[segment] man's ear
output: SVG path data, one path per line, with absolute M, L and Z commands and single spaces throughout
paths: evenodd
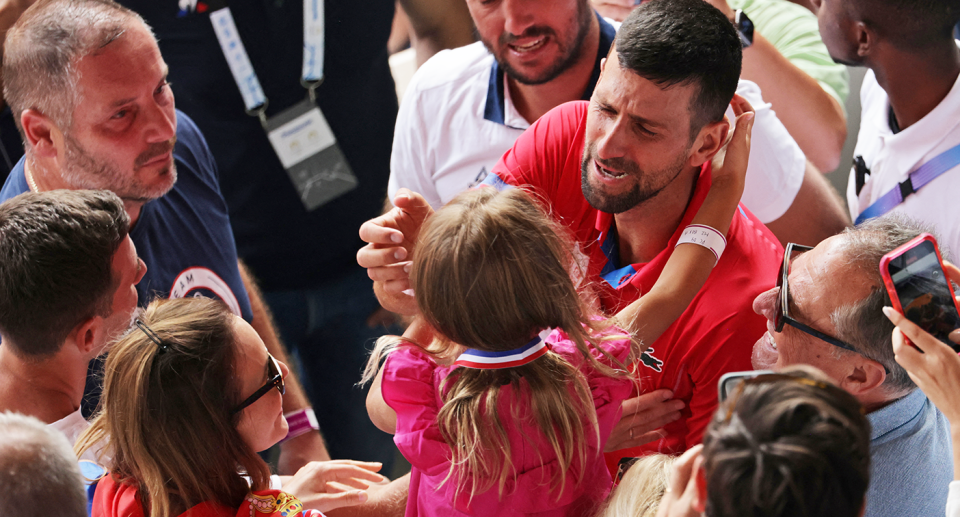
M 886 377 L 886 371 L 883 365 L 876 361 L 864 357 L 862 360 L 858 361 L 848 373 L 840 382 L 840 387 L 852 394 L 859 399 L 864 396 L 877 389 L 882 385 Z
M 21 112 L 20 119 L 25 137 L 35 156 L 40 157 L 52 158 L 57 156 L 58 150 L 62 148 L 63 136 L 61 131 L 48 116 L 34 109 L 28 109 Z
M 857 45 L 857 54 L 861 57 L 868 57 L 875 46 L 877 42 L 877 36 L 875 32 L 862 21 L 855 22 L 854 28 Z
M 691 148 L 691 153 L 687 163 L 693 167 L 699 167 L 713 158 L 726 142 L 727 136 L 730 129 L 730 125 L 725 118 L 718 122 L 712 122 L 707 124 L 702 127 Z
M 99 354 L 103 339 L 100 335 L 103 330 L 104 319 L 97 314 L 84 320 L 76 326 L 69 336 L 81 355 L 93 357 Z

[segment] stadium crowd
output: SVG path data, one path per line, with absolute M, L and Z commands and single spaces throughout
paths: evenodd
M 639 517 L 960 517 L 960 318 L 954 293 L 960 272 L 949 260 L 960 251 L 960 0 L 381 0 L 362 4 L 343 0 L 1 0 L 0 266 L 0 514 L 112 517 L 528 516 Z M 865 67 L 857 113 L 848 113 L 852 67 Z M 900 295 L 904 277 L 922 287 L 913 300 Z M 924 244 L 934 251 L 908 262 Z

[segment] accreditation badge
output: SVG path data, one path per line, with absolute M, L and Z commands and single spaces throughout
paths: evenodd
M 327 121 L 316 103 L 309 98 L 266 120 L 264 124 L 269 140 L 298 193 L 306 210 L 311 211 L 357 187 L 358 181 L 341 150 Z

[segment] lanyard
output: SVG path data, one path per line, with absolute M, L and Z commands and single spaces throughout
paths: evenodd
M 881 196 L 872 204 L 860 213 L 856 220 L 855 224 L 859 225 L 863 221 L 883 215 L 895 208 L 909 196 L 942 174 L 952 169 L 960 163 L 960 144 L 959 144 L 939 154 L 910 173 L 907 179 Z
M 229 67 L 242 96 L 248 114 L 259 117 L 265 123 L 265 113 L 268 102 L 238 32 L 229 6 L 210 13 L 210 18 L 216 35 Z M 312 101 L 314 98 L 314 90 L 323 80 L 325 40 L 324 0 L 303 0 L 303 39 L 304 43 L 301 83 L 309 92 Z

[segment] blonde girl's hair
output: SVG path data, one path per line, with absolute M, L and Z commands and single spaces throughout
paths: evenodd
M 618 485 L 611 493 L 607 502 L 597 517 L 655 517 L 667 486 L 671 469 L 677 457 L 663 454 L 652 454 L 640 458 L 631 466 L 627 469 Z
M 586 305 L 570 277 L 570 267 L 575 267 L 570 242 L 531 196 L 519 188 L 500 193 L 489 187 L 462 193 L 424 223 L 414 253 L 411 281 L 420 313 L 436 332 L 439 340 L 429 351 L 437 357 L 455 355 L 463 347 L 486 351 L 507 351 L 524 345 L 545 328 L 563 329 L 589 364 L 608 376 L 628 376 L 627 368 L 597 345 L 600 340 L 626 338 L 608 331 L 611 324 Z M 497 486 L 500 497 L 516 472 L 504 419 L 511 419 L 517 428 L 530 417 L 552 448 L 559 465 L 550 487 L 561 497 L 566 476 L 572 473 L 579 483 L 588 456 L 585 427 L 598 434 L 595 407 L 584 378 L 574 366 L 558 354 L 549 353 L 525 365 L 497 370 L 455 369 L 441 386 L 442 406 L 438 414 L 439 430 L 451 450 L 451 467 L 446 481 L 454 476 L 458 495 L 465 490 L 472 496 Z M 402 342 L 387 336 L 378 341 L 364 374 L 367 381 L 375 376 L 381 358 Z M 502 387 L 510 385 L 517 399 L 502 401 L 513 408 L 521 398 L 529 401 L 531 416 L 520 416 L 517 410 L 501 411 Z M 590 352 L 592 347 L 621 369 L 615 369 L 598 362 Z M 633 364 L 640 351 L 635 342 L 628 364 Z
M 102 445 L 104 453 L 100 459 L 117 481 L 136 486 L 146 517 L 165 517 L 178 514 L 204 501 L 216 502 L 237 509 L 248 491 L 269 489 L 269 467 L 244 441 L 236 427 L 241 414 L 231 415 L 241 396 L 236 373 L 236 339 L 233 315 L 221 301 L 202 298 L 153 301 L 139 317 L 162 341 L 166 349 L 160 347 L 136 326 L 111 348 L 105 362 L 103 391 L 98 412 L 91 425 L 79 438 L 75 447 L 79 454 Z

